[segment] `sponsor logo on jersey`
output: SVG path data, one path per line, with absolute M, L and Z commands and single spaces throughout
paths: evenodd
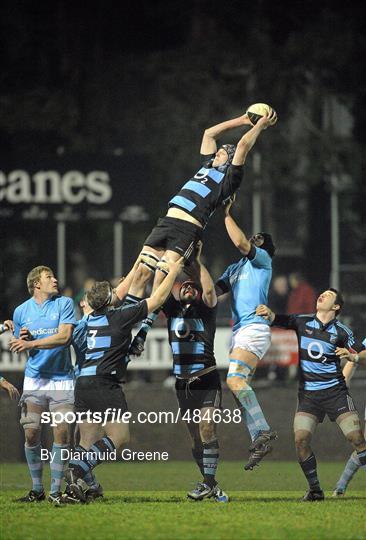
M 55 334 L 58 332 L 58 328 L 41 328 L 34 330 L 29 330 L 33 337 L 34 336 L 46 335 Z

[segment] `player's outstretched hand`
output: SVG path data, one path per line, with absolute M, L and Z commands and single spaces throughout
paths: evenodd
M 7 391 L 9 395 L 10 399 L 14 400 L 18 400 L 20 396 L 19 392 L 15 386 L 14 386 L 5 379 L 2 379 L 0 382 L 0 387 Z
M 230 212 L 232 206 L 235 201 L 236 197 L 236 193 L 235 193 L 223 201 L 223 205 L 225 216 L 228 216 Z
M 271 323 L 274 319 L 275 315 L 269 307 L 265 305 L 261 304 L 262 305 L 258 305 L 256 309 L 256 315 L 259 316 L 260 316 L 271 321 Z
M 247 114 L 246 113 L 240 118 L 242 118 L 243 124 L 244 125 L 248 125 L 252 126 L 254 125 L 250 120 Z
M 167 263 L 166 263 L 168 267 L 169 273 L 173 273 L 177 276 L 182 269 L 184 265 L 185 260 L 184 256 L 182 256 L 176 261 L 167 261 Z
M 335 353 L 336 351 L 336 355 L 340 357 L 342 360 L 346 360 L 351 362 L 355 362 L 355 355 L 351 353 L 348 349 L 344 348 L 337 347 Z
M 200 240 L 198 241 L 197 242 L 195 248 L 195 258 L 198 264 L 199 262 L 200 264 L 202 250 L 203 246 L 203 242 Z
M 19 337 L 20 339 L 27 340 L 32 340 L 33 338 L 32 334 L 30 332 L 26 327 L 22 327 L 20 330 Z
M 261 127 L 262 130 L 267 129 L 267 127 L 275 125 L 277 121 L 278 120 L 276 111 L 274 109 L 270 108 L 269 114 L 268 116 L 264 116 L 258 120 L 257 124 L 255 125 Z
M 32 348 L 32 341 L 26 340 L 19 338 L 15 338 L 15 337 L 10 340 L 9 345 L 9 350 L 12 352 L 18 353 L 23 352 Z
M 12 320 L 5 320 L 3 324 L 4 326 L 5 327 L 12 332 L 14 332 L 14 324 Z

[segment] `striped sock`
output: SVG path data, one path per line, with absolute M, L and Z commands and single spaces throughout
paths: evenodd
M 366 470 L 366 450 L 360 452 L 356 452 L 356 454 L 360 464 L 360 467 L 365 470 Z
M 99 486 L 99 483 L 91 469 L 84 475 L 83 479 L 89 486 L 94 488 Z M 87 452 L 87 450 L 83 447 L 79 445 L 80 446 L 76 446 L 74 450 L 77 452 Z
M 112 440 L 108 437 L 104 437 L 92 445 L 88 451 L 83 455 L 82 459 L 71 460 L 69 466 L 73 471 L 76 477 L 80 478 L 84 478 L 87 473 L 89 472 L 100 463 L 108 460 L 108 456 L 111 451 L 115 451 L 116 449 Z
M 41 459 L 41 445 L 40 443 L 36 446 L 32 447 L 25 445 L 25 454 L 29 470 L 31 475 L 32 481 L 32 489 L 37 492 L 41 492 L 45 490 L 44 489 L 42 481 L 43 463 Z
M 357 456 L 356 452 L 351 454 L 351 455 L 340 478 L 339 479 L 336 486 L 336 490 L 344 492 L 345 491 L 349 483 L 361 465 Z
M 52 450 L 53 461 L 50 462 L 51 478 L 51 484 L 50 493 L 53 494 L 57 493 L 61 491 L 61 486 L 64 473 L 64 469 L 68 461 L 62 458 L 61 449 L 69 449 L 69 444 L 61 444 L 53 443 Z
M 203 476 L 204 476 L 203 461 L 203 447 L 196 447 L 192 448 L 192 455 L 197 464 L 198 467 L 202 475 Z
M 261 408 L 259 404 L 254 391 L 251 387 L 248 387 L 237 391 L 236 396 L 241 406 L 245 412 L 245 422 L 249 418 L 250 431 L 251 435 L 254 434 L 256 428 L 259 431 L 265 431 L 270 430 L 270 427 L 266 421 Z
M 255 422 L 251 416 L 246 409 L 242 406 L 240 402 L 236 397 L 234 394 L 234 398 L 236 402 L 239 409 L 240 409 L 244 426 L 248 429 L 251 440 L 253 442 L 259 434 L 260 430 L 256 427 Z
M 215 440 L 208 443 L 203 442 L 203 461 L 204 479 L 204 483 L 213 488 L 217 483 L 215 479 L 217 468 L 219 456 L 219 447 L 218 442 L 219 441 Z
M 317 474 L 317 465 L 316 458 L 313 452 L 305 461 L 300 461 L 299 463 L 303 471 L 303 472 L 307 479 L 309 486 L 312 491 L 320 491 L 320 486 Z

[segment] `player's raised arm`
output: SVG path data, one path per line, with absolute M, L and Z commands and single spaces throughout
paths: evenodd
M 136 271 L 140 263 L 141 259 L 141 255 L 140 253 L 129 273 L 123 278 L 121 280 L 115 289 L 115 292 L 118 298 L 122 301 L 128 293 L 128 292 L 130 288 Z
M 163 305 L 169 294 L 173 286 L 177 276 L 183 267 L 184 257 L 182 257 L 177 261 L 173 262 L 171 261 L 166 263 L 169 269 L 168 274 L 156 290 L 151 297 L 146 299 L 148 310 L 148 312 L 151 312 Z
M 237 249 L 245 256 L 250 252 L 252 245 L 247 237 L 243 231 L 237 224 L 231 215 L 230 212 L 231 207 L 236 197 L 231 197 L 228 201 L 224 208 L 225 216 L 225 226 L 228 234 L 231 240 Z
M 218 124 L 206 129 L 203 135 L 200 152 L 202 155 L 206 155 L 211 154 L 216 152 L 217 148 L 217 140 L 221 135 L 229 130 L 246 125 L 252 125 L 247 115 L 245 114 L 238 117 Z
M 260 133 L 268 127 L 274 125 L 277 120 L 277 116 L 274 110 L 270 109 L 270 114 L 267 116 L 263 116 L 249 131 L 245 133 L 239 141 L 236 148 L 232 163 L 234 165 L 243 165 L 249 152 L 254 145 Z
M 196 260 L 198 268 L 199 274 L 199 278 L 202 289 L 202 300 L 208 307 L 212 308 L 216 306 L 217 302 L 217 297 L 215 289 L 215 285 L 209 272 L 201 260 L 202 242 L 200 241 L 197 245 L 197 249 Z

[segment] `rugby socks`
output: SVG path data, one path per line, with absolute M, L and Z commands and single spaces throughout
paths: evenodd
M 61 489 L 62 480 L 64 475 L 64 470 L 67 460 L 63 459 L 61 449 L 69 449 L 69 444 L 61 444 L 53 443 L 52 449 L 52 453 L 53 459 L 50 463 L 51 477 L 51 483 L 50 494 L 60 493 Z
M 104 437 L 98 441 L 91 446 L 81 459 L 70 460 L 69 467 L 72 470 L 76 477 L 84 479 L 85 475 L 91 471 L 95 467 L 99 464 L 105 461 L 108 461 L 110 453 L 116 451 L 113 441 L 108 437 Z
M 244 408 L 241 404 L 237 397 L 233 394 L 235 401 L 241 412 L 242 419 L 244 424 L 248 430 L 250 435 L 250 436 L 252 443 L 259 434 L 260 434 L 260 432 L 256 427 L 254 420 Z
M 192 448 L 192 455 L 197 464 L 198 467 L 202 475 L 203 476 L 204 476 L 203 461 L 203 447 L 196 447 Z
M 259 431 L 266 431 L 270 430 L 270 427 L 266 421 L 261 408 L 256 397 L 254 390 L 250 387 L 247 387 L 240 390 L 235 393 L 236 397 L 239 402 L 242 409 L 242 414 L 247 424 L 251 437 L 253 436 L 255 437 Z
M 99 482 L 97 481 L 95 476 L 92 471 L 93 470 L 89 470 L 82 479 L 87 483 L 90 488 L 96 488 L 99 486 Z M 81 452 L 79 453 L 87 452 L 87 450 L 81 446 L 80 445 L 74 448 L 75 453 L 76 452 Z
M 311 491 L 319 491 L 321 490 L 317 474 L 317 465 L 316 458 L 313 452 L 307 459 L 303 461 L 298 461 L 306 478 L 308 482 Z
M 203 463 L 204 479 L 204 483 L 210 487 L 214 487 L 217 483 L 215 479 L 217 468 L 219 456 L 219 447 L 218 442 L 219 441 L 215 440 L 208 443 L 203 442 Z
M 356 452 L 351 454 L 351 455 L 348 461 L 342 474 L 337 483 L 336 487 L 337 491 L 345 491 L 349 483 L 361 465 Z
M 42 480 L 43 464 L 41 457 L 41 445 L 40 443 L 36 446 L 30 447 L 25 444 L 25 454 L 29 470 L 31 475 L 32 481 L 32 489 L 37 492 L 41 492 L 44 491 Z

